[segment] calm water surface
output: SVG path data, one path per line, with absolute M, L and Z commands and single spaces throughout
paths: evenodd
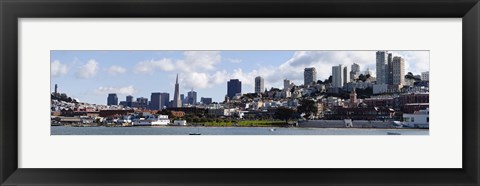
M 348 129 L 344 128 L 340 129 L 324 128 L 277 128 L 255 127 L 75 127 L 55 126 L 51 126 L 51 135 L 188 135 L 191 133 L 199 133 L 203 135 L 387 135 L 388 132 L 398 133 L 402 135 L 429 135 L 429 129 Z M 274 128 L 274 132 L 270 130 Z

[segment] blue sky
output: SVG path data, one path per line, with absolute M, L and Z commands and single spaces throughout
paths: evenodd
M 297 85 L 303 83 L 303 69 L 307 67 L 316 67 L 318 79 L 324 80 L 331 75 L 331 66 L 340 64 L 349 66 L 353 63 L 360 64 L 362 73 L 368 68 L 375 75 L 375 51 L 91 51 L 85 50 L 83 51 L 51 51 L 51 88 L 53 92 L 55 83 L 59 85 L 59 92 L 65 92 L 70 96 L 84 102 L 100 104 L 106 104 L 107 93 L 117 93 L 120 101 L 124 101 L 127 95 L 150 98 L 152 92 L 169 92 L 172 100 L 176 73 L 179 73 L 180 87 L 180 93 L 186 94 L 192 88 L 197 92 L 198 100 L 202 97 L 212 97 L 214 101 L 223 101 L 227 89 L 226 84 L 229 79 L 241 79 L 243 93 L 253 92 L 254 78 L 259 75 L 265 78 L 265 88 L 283 87 L 283 79 L 290 79 Z M 405 57 L 405 71 L 416 74 L 429 70 L 429 51 L 391 51 L 394 55 Z

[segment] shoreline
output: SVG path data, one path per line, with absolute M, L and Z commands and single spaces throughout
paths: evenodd
M 117 128 L 274 128 L 283 129 L 281 128 L 290 129 L 364 129 L 366 130 L 371 129 L 392 130 L 430 130 L 427 128 L 386 128 L 364 127 L 292 127 L 270 126 L 190 126 L 137 126 L 83 126 L 61 125 L 51 125 L 51 127 L 73 127 L 75 128 L 92 127 Z

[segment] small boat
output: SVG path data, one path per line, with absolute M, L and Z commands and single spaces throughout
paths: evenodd
M 189 135 L 201 135 L 201 133 L 189 133 Z
M 387 132 L 387 135 L 402 135 L 400 133 L 394 132 Z
M 276 131 L 276 129 L 272 128 L 268 130 L 271 132 Z

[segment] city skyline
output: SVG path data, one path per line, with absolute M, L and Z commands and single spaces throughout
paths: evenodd
M 317 79 L 322 81 L 332 75 L 332 66 L 342 65 L 349 68 L 354 63 L 359 64 L 362 73 L 369 69 L 372 75 L 376 74 L 376 60 L 375 51 L 51 51 L 51 89 L 53 93 L 55 84 L 59 84 L 59 92 L 65 92 L 80 101 L 98 104 L 105 104 L 108 93 L 117 93 L 119 102 L 125 100 L 126 95 L 131 95 L 136 98 L 141 97 L 149 98 L 152 92 L 165 92 L 174 95 L 176 74 L 179 73 L 179 93 L 185 95 L 193 89 L 197 93 L 197 97 L 213 98 L 213 102 L 222 102 L 227 92 L 227 82 L 231 79 L 239 79 L 242 83 L 242 93 L 254 93 L 255 77 L 260 76 L 264 79 L 264 87 L 268 89 L 272 87 L 283 88 L 285 78 L 297 85 L 304 84 L 304 68 L 315 67 Z M 405 73 L 410 72 L 420 75 L 423 71 L 429 71 L 429 51 L 389 51 L 395 56 L 401 56 L 405 61 Z

